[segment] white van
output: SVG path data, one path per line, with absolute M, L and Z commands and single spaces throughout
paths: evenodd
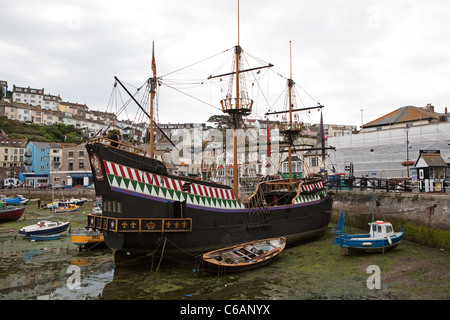
M 16 178 L 6 178 L 8 179 L 4 179 L 4 186 L 5 188 L 14 187 L 18 187 L 20 185 L 20 181 Z

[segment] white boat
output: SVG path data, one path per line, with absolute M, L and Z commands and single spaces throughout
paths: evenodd
M 66 230 L 70 224 L 70 222 L 63 222 L 56 220 L 44 220 L 40 221 L 36 224 L 31 225 L 23 227 L 24 228 L 19 229 L 19 236 L 29 237 L 32 235 L 57 234 Z

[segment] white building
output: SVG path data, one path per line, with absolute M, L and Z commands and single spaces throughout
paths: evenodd
M 42 106 L 44 101 L 44 89 L 40 89 L 20 87 L 13 85 L 12 100 L 14 102 L 33 105 L 34 106 L 38 106 L 38 105 Z
M 354 175 L 357 177 L 366 176 L 377 178 L 405 178 L 409 177 L 415 180 L 417 179 L 415 170 L 401 164 L 405 161 L 415 161 L 419 156 L 420 150 L 436 149 L 442 152 L 446 152 L 450 151 L 450 122 L 440 122 L 431 124 L 391 129 L 382 130 L 336 137 L 332 137 L 328 139 L 328 144 L 336 148 L 336 150 L 331 152 L 329 159 L 329 166 L 334 168 L 337 173 L 342 173 L 346 164 L 353 163 L 354 169 Z

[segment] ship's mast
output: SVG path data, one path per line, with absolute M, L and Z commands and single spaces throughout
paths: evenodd
M 288 91 L 288 110 L 280 111 L 269 112 L 265 113 L 266 116 L 276 114 L 289 113 L 289 121 L 280 122 L 279 126 L 280 130 L 280 133 L 284 135 L 287 140 L 288 148 L 289 181 L 292 182 L 293 180 L 292 165 L 292 148 L 294 145 L 294 141 L 301 131 L 302 123 L 297 122 L 296 124 L 293 120 L 293 112 L 303 111 L 315 109 L 320 109 L 324 107 L 319 103 L 319 105 L 314 107 L 310 107 L 300 108 L 293 109 L 292 93 L 292 89 L 295 84 L 292 78 L 292 56 L 291 41 L 289 41 L 290 61 L 290 77 L 287 81 Z M 316 148 L 310 148 L 306 149 L 302 149 L 299 151 L 315 150 L 319 150 Z M 326 149 L 322 145 L 322 152 Z M 323 136 L 323 132 L 321 135 Z M 332 147 L 329 149 L 333 149 Z
M 152 48 L 152 65 L 153 77 L 149 79 L 150 83 L 150 92 L 151 96 L 150 107 L 150 152 L 149 156 L 154 159 L 154 140 L 153 111 L 154 101 L 156 93 L 156 81 L 157 77 L 156 70 L 156 66 L 154 48 L 154 43 L 153 41 Z
M 292 89 L 295 83 L 292 78 L 292 58 L 291 41 L 289 42 L 290 62 L 290 77 L 287 81 L 288 91 L 288 102 L 289 106 L 287 111 L 273 112 L 269 112 L 265 115 L 283 113 L 289 113 L 289 120 L 285 122 L 281 122 L 279 125 L 280 127 L 280 132 L 287 138 L 288 142 L 288 157 L 289 177 L 289 181 L 292 182 L 293 180 L 292 165 L 292 148 L 295 138 L 300 132 L 301 124 L 295 123 L 293 121 L 293 111 L 305 110 L 303 109 L 297 109 L 295 110 L 291 107 L 293 106 L 292 95 Z
M 237 157 L 237 126 L 238 124 L 237 113 L 234 114 L 235 119 L 234 120 L 235 126 L 233 132 L 233 191 L 236 199 L 239 199 L 239 171 Z M 239 17 L 239 0 L 238 0 L 237 9 L 237 13 L 238 18 L 237 22 L 238 28 L 238 43 L 235 49 L 236 78 L 236 99 L 235 106 L 236 110 L 240 110 L 239 87 L 239 63 L 241 51 L 240 42 Z
M 246 69 L 244 70 L 240 69 L 241 55 L 243 51 L 240 46 L 239 5 L 239 0 L 238 1 L 238 43 L 235 47 L 235 63 L 236 69 L 230 73 L 207 77 L 209 79 L 227 76 L 235 76 L 236 80 L 235 89 L 235 98 L 231 98 L 232 92 L 229 92 L 226 99 L 220 101 L 223 112 L 229 114 L 233 119 L 234 126 L 233 137 L 233 191 L 236 199 L 239 199 L 239 180 L 239 173 L 237 151 L 237 130 L 241 121 L 242 117 L 249 115 L 252 110 L 253 101 L 246 96 L 242 97 L 240 95 L 241 86 L 240 88 L 240 77 L 242 73 L 270 67 L 274 66 L 271 64 L 264 66 Z M 244 82 L 242 87 L 245 88 Z
M 289 42 L 290 56 L 290 77 L 288 80 L 288 89 L 289 97 L 288 101 L 289 101 L 289 127 L 292 131 L 292 123 L 293 125 L 292 118 L 292 87 L 294 83 L 292 79 L 292 60 L 291 45 L 291 41 Z M 292 144 L 289 144 L 288 149 L 288 155 L 289 175 L 289 180 L 291 183 L 292 179 Z

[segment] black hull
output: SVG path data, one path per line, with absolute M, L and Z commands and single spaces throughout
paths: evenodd
M 301 203 L 268 207 L 264 210 L 256 208 L 249 209 L 234 199 L 231 189 L 222 185 L 175 176 L 168 176 L 160 162 L 132 153 L 98 143 L 91 143 L 86 145 L 91 161 L 96 194 L 103 197 L 103 212 L 101 216 L 89 216 L 87 226 L 103 231 L 106 245 L 111 249 L 134 253 L 163 255 L 165 259 L 178 260 L 196 256 L 209 251 L 240 243 L 261 239 L 285 236 L 288 244 L 311 239 L 325 234 L 331 214 L 332 200 L 325 189 L 312 193 Z M 192 189 L 186 189 L 190 184 Z

